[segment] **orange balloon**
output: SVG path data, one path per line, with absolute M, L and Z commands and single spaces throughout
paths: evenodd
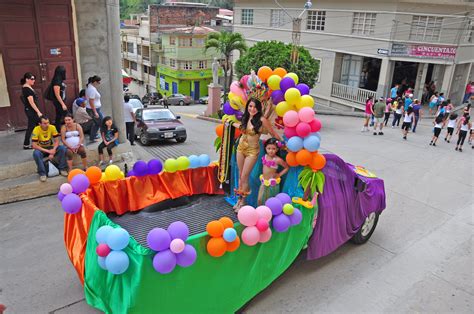
M 215 257 L 219 257 L 225 254 L 225 253 L 227 249 L 227 244 L 223 238 L 219 237 L 217 238 L 212 238 L 208 241 L 207 246 L 207 251 L 211 256 Z
M 216 128 L 215 131 L 217 136 L 219 137 L 223 137 L 224 127 L 224 125 L 223 124 L 219 124 Z
M 96 166 L 92 166 L 88 168 L 85 173 L 88 178 L 90 182 L 90 184 L 94 184 L 100 181 L 102 174 L 102 172 L 100 168 Z
M 241 134 L 241 133 L 240 129 L 236 128 L 235 130 L 234 137 L 236 140 Z
M 287 73 L 287 72 L 284 68 L 278 67 L 280 68 L 276 68 L 273 72 L 274 75 L 277 75 L 281 77 L 282 79 Z
M 294 167 L 299 165 L 296 159 L 296 153 L 292 152 L 288 152 L 288 153 L 286 157 L 286 162 L 287 162 L 289 166 Z
M 208 232 L 211 237 L 220 237 L 223 235 L 224 229 L 224 225 L 219 221 L 215 220 L 210 222 L 209 222 L 206 227 L 206 231 Z
M 266 82 L 269 77 L 273 74 L 273 72 L 271 68 L 267 66 L 262 66 L 258 71 L 257 76 L 264 82 Z
M 84 174 L 86 173 L 82 170 L 80 169 L 74 169 L 70 171 L 68 175 L 68 181 L 71 182 L 72 178 L 78 174 Z
M 224 229 L 229 228 L 233 228 L 233 221 L 228 217 L 223 217 L 219 219 L 219 223 L 220 221 L 224 227 Z
M 310 164 L 312 160 L 312 156 L 310 152 L 305 149 L 302 149 L 296 153 L 296 160 L 299 165 L 305 166 Z
M 326 164 L 326 159 L 324 156 L 324 155 L 317 153 L 312 158 L 310 165 L 313 170 L 319 170 L 323 169 Z
M 238 236 L 233 242 L 227 243 L 227 250 L 228 252 L 232 252 L 238 249 L 240 245 L 240 239 Z

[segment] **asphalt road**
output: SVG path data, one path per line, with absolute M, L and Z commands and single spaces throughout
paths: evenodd
M 467 144 L 463 153 L 454 151 L 454 145 L 441 141 L 437 147 L 428 146 L 432 129 L 426 121 L 415 134 L 409 134 L 407 141 L 402 141 L 400 129 L 386 129 L 384 137 L 360 132 L 361 119 L 321 115 L 322 124 L 323 149 L 337 154 L 348 162 L 365 166 L 385 180 L 388 207 L 381 216 L 376 230 L 369 242 L 361 246 L 346 244 L 330 255 L 315 261 L 305 261 L 301 255 L 291 268 L 251 302 L 245 310 L 249 313 L 274 312 L 461 312 L 472 313 L 474 296 L 472 252 L 473 224 L 473 151 Z M 97 313 L 84 302 L 83 290 L 67 257 L 63 244 L 63 214 L 54 196 L 0 206 L 0 301 L 9 307 L 9 313 Z M 188 142 L 179 145 L 147 147 L 146 151 L 159 157 L 169 154 L 213 153 L 214 124 L 191 117 L 202 110 L 202 105 L 171 109 L 183 116 L 183 120 L 188 129 Z

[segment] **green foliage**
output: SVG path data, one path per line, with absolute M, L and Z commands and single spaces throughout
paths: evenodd
M 238 60 L 235 65 L 237 76 L 240 77 L 251 72 L 252 69 L 256 71 L 262 66 L 268 66 L 272 68 L 283 67 L 289 72 L 293 72 L 297 74 L 300 81 L 306 83 L 310 88 L 314 87 L 317 78 L 319 74 L 320 62 L 312 57 L 307 49 L 303 47 L 299 47 L 299 60 L 297 64 L 292 64 L 291 59 L 291 55 L 292 45 L 277 41 L 267 41 L 263 42 L 260 42 L 248 49 L 247 53 Z
M 222 145 L 222 138 L 220 137 L 216 137 L 215 141 L 214 142 L 214 147 L 216 152 L 218 152 Z
M 316 192 L 323 193 L 325 180 L 325 176 L 322 171 L 318 171 L 314 172 L 310 167 L 305 167 L 299 175 L 298 177 L 299 185 L 305 190 L 310 189 L 311 196 Z

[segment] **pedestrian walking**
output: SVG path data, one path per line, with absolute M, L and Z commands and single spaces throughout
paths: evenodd
M 386 101 L 384 113 L 384 119 L 383 123 L 386 127 L 389 120 L 391 112 L 392 104 L 392 98 L 388 98 Z
M 418 123 L 421 118 L 422 113 L 420 101 L 417 99 L 415 99 L 413 103 L 413 108 L 414 116 L 415 120 L 414 120 L 412 132 L 415 133 L 416 133 L 416 128 Z
M 411 128 L 412 123 L 414 120 L 414 116 L 413 107 L 408 107 L 408 109 L 409 110 L 405 111 L 404 116 L 402 127 L 402 132 L 404 141 L 405 140 L 407 140 L 407 136 L 408 132 Z
M 21 99 L 23 103 L 26 116 L 27 116 L 27 127 L 24 138 L 23 149 L 32 149 L 31 144 L 31 137 L 33 130 L 37 125 L 42 114 L 39 108 L 39 99 L 36 93 L 33 88 L 36 78 L 32 73 L 26 72 L 20 82 L 22 85 L 22 92 Z
M 459 134 L 457 144 L 455 150 L 461 152 L 462 152 L 462 147 L 465 139 L 469 130 L 472 129 L 472 125 L 470 121 L 470 116 L 466 116 L 465 118 L 458 126 L 457 134 Z
M 366 99 L 364 118 L 364 124 L 362 129 L 361 132 L 368 132 L 369 130 L 368 128 L 369 124 L 369 120 L 370 120 L 373 113 L 373 107 L 372 109 L 373 103 L 373 96 L 369 96 L 367 100 Z
M 118 130 L 114 124 L 112 118 L 109 116 L 105 116 L 102 122 L 101 131 L 102 143 L 98 147 L 99 159 L 100 157 L 99 167 L 105 163 L 103 153 L 103 149 L 106 148 L 109 156 L 109 164 L 113 164 L 113 153 L 112 149 L 118 145 Z
M 433 109 L 437 106 L 439 98 L 439 96 L 438 92 L 435 92 L 431 97 L 429 101 L 429 112 L 431 116 L 433 113 Z
M 411 94 L 409 94 L 405 96 L 404 105 L 404 110 L 407 111 L 408 107 L 412 105 L 413 103 L 413 94 L 409 93 Z
M 403 106 L 401 101 L 396 101 L 396 108 L 394 113 L 394 117 L 392 123 L 392 128 L 394 128 L 396 123 L 397 128 L 399 126 L 400 122 L 403 112 Z
M 443 125 L 443 116 L 439 116 L 435 118 L 434 123 L 433 121 L 434 127 L 433 132 L 434 132 L 433 136 L 429 145 L 436 146 L 436 143 L 441 132 Z
M 165 93 L 162 98 L 162 103 L 164 107 L 165 108 L 169 108 L 168 101 L 168 99 Z
M 54 124 L 57 130 L 60 130 L 63 123 L 63 119 L 68 112 L 68 109 L 65 103 L 66 97 L 66 90 L 67 86 L 64 81 L 66 80 L 66 70 L 64 66 L 56 66 L 53 78 L 51 82 L 50 93 L 51 93 L 47 99 L 52 100 L 55 110 L 55 120 Z
M 451 113 L 449 116 L 447 127 L 447 131 L 446 135 L 445 140 L 446 141 L 449 143 L 458 122 L 458 115 L 455 113 Z
M 383 135 L 382 128 L 383 130 L 384 122 L 384 117 L 386 106 L 386 105 L 383 98 L 380 98 L 379 101 L 374 104 L 373 114 L 374 116 L 374 124 L 373 135 L 377 135 L 377 127 L 379 127 L 379 130 L 378 135 Z
M 126 126 L 126 136 L 132 146 L 134 146 L 135 135 L 134 130 L 136 119 L 136 117 L 134 113 L 132 104 L 129 102 L 130 98 L 127 94 L 124 97 L 124 112 L 123 110 L 125 124 Z

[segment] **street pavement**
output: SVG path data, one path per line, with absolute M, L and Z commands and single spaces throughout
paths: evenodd
M 323 123 L 322 140 L 324 150 L 335 153 L 348 162 L 366 167 L 385 180 L 387 207 L 381 216 L 377 228 L 369 242 L 360 246 L 347 243 L 330 255 L 314 261 L 306 261 L 302 255 L 281 277 L 249 303 L 244 311 L 250 313 L 273 312 L 307 313 L 312 312 L 447 312 L 472 313 L 474 296 L 472 251 L 473 225 L 473 150 L 466 144 L 462 153 L 455 151 L 453 141 L 449 144 L 440 139 L 437 147 L 428 146 L 431 136 L 431 121 L 423 121 L 416 134 L 409 133 L 407 142 L 403 140 L 400 129 L 386 129 L 383 137 L 361 132 L 362 120 L 356 118 L 332 116 L 319 116 Z M 2 217 L 0 224 L 0 301 L 9 307 L 9 313 L 98 313 L 86 304 L 82 288 L 64 250 L 63 239 L 63 213 L 55 196 L 0 206 Z M 185 107 L 170 107 L 174 112 L 181 115 L 188 130 L 188 141 L 183 144 L 163 145 L 146 147 L 136 146 L 138 150 L 144 150 L 154 156 L 167 157 L 171 154 L 207 153 L 216 156 L 212 146 L 215 123 L 192 118 L 203 110 L 203 106 Z

